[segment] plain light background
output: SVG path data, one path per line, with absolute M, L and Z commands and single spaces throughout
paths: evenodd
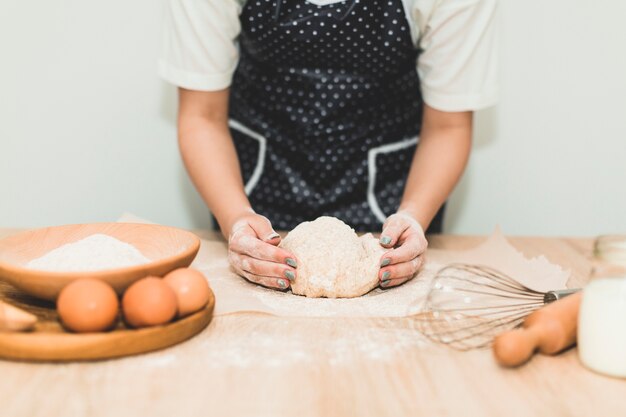
M 0 227 L 36 227 L 60 224 L 115 220 L 125 210 L 156 222 L 183 227 L 207 228 L 211 218 L 188 180 L 178 154 L 175 129 L 176 91 L 156 76 L 163 2 L 148 0 L 89 2 L 74 0 L 36 1 L 3 0 L 0 4 Z M 449 233 L 488 234 L 498 223 L 508 235 L 594 235 L 604 233 L 626 233 L 626 148 L 626 3 L 613 0 L 500 0 L 501 98 L 497 107 L 477 113 L 474 150 L 468 171 L 451 199 L 444 231 Z

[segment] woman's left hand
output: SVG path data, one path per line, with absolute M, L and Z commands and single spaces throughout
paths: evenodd
M 382 287 L 390 287 L 399 285 L 409 280 L 414 277 L 423 264 L 424 260 L 424 253 L 428 245 L 422 226 L 418 222 L 415 218 L 406 212 L 401 211 L 388 217 L 383 226 L 380 243 L 383 247 L 391 249 L 381 257 L 381 267 L 379 273 L 379 277 Z

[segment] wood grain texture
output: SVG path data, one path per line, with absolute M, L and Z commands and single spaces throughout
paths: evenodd
M 8 238 L 0 240 L 0 279 L 5 281 L 25 292 L 43 299 L 54 301 L 63 287 L 70 282 L 79 278 L 93 278 L 102 280 L 108 283 L 120 294 L 135 281 L 150 275 L 162 276 L 177 268 L 189 266 L 199 250 L 200 242 L 196 236 L 186 231 L 171 227 L 147 224 L 113 223 L 95 223 L 91 224 L 69 225 L 38 229 L 15 234 Z M 25 267 L 29 261 L 65 244 L 75 242 L 96 233 L 106 234 L 133 245 L 152 262 L 145 264 L 107 270 L 76 272 L 55 272 L 34 270 Z
M 623 396 L 626 392 L 626 382 L 594 374 L 581 367 L 574 348 L 556 357 L 538 355 L 522 368 L 512 370 L 498 367 L 489 350 L 458 352 L 427 343 L 417 332 L 411 319 L 317 319 L 282 318 L 258 314 L 237 314 L 215 318 L 207 329 L 185 343 L 160 352 L 103 362 L 59 365 L 17 363 L 0 360 L 0 413 L 3 417 L 24 416 L 180 416 L 378 416 L 614 416 L 623 415 Z M 591 240 L 587 239 L 511 238 L 513 245 L 528 255 L 543 254 L 573 271 L 573 287 L 588 279 Z M 431 247 L 458 249 L 473 247 L 484 239 L 479 237 L 431 236 Z

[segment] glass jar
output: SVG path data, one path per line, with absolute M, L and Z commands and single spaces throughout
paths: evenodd
M 604 235 L 597 238 L 594 243 L 593 254 L 593 278 L 626 277 L 626 235 Z

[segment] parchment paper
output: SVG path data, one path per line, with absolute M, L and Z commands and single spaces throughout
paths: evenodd
M 419 312 L 428 290 L 430 282 L 437 271 L 447 264 L 454 263 L 465 263 L 489 266 L 515 278 L 528 287 L 538 291 L 545 291 L 565 288 L 570 273 L 559 266 L 552 264 L 543 256 L 531 259 L 527 259 L 509 243 L 498 229 L 486 241 L 473 249 L 465 251 L 454 251 L 430 249 L 427 253 L 427 261 L 417 277 L 401 286 L 385 290 L 378 288 L 361 297 L 349 299 L 314 299 L 269 289 L 251 283 L 231 271 L 227 259 L 227 243 L 202 240 L 201 249 L 192 266 L 202 272 L 207 278 L 216 298 L 215 316 L 241 312 L 259 312 L 288 317 L 402 317 Z M 118 221 L 131 222 L 148 222 L 136 216 L 125 214 Z

